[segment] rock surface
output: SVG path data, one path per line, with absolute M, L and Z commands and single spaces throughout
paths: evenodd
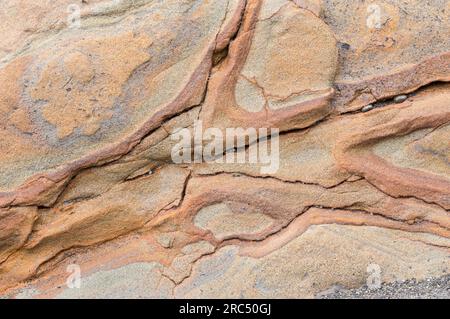
M 450 275 L 450 83 L 450 1 L 438 0 L 433 2 L 389 0 L 372 1 L 290 0 L 129 0 L 41 1 L 5 0 L 0 3 L 0 237 L 0 296 L 14 298 L 202 298 L 309 298 L 328 295 L 334 286 L 349 289 L 365 286 L 376 268 L 381 284 L 441 277 Z M 227 128 L 256 129 L 279 128 L 279 168 L 273 173 L 262 173 L 262 163 L 223 163 L 231 149 L 226 149 L 213 163 L 199 160 L 180 164 L 173 160 L 174 136 L 184 129 L 194 132 L 198 119 L 204 127 L 225 133 Z M 250 156 L 253 149 L 268 143 L 264 138 L 246 140 L 247 146 L 236 151 L 237 156 Z M 81 272 L 81 287 L 72 289 L 68 283 L 75 265 Z

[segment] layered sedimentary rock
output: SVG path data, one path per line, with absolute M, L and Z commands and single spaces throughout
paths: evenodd
M 139 0 L 97 1 L 44 1 L 37 4 L 19 0 L 7 0 L 0 3 L 0 294 L 5 297 L 151 297 L 256 297 L 315 297 L 337 286 L 352 288 L 366 285 L 372 265 L 379 266 L 381 282 L 442 276 L 450 273 L 450 83 L 450 3 L 446 0 L 431 2 L 416 1 L 248 0 L 199 0 L 165 1 Z M 212 162 L 201 159 L 179 163 L 172 158 L 178 132 L 184 130 L 194 135 L 199 120 L 204 128 L 225 134 L 227 128 L 238 128 L 247 145 L 236 150 L 225 147 Z M 265 174 L 261 162 L 228 163 L 225 159 L 231 153 L 248 158 L 253 150 L 270 143 L 270 136 L 246 137 L 249 129 L 279 129 L 278 168 Z M 67 284 L 74 264 L 81 272 L 81 287 L 74 288 Z

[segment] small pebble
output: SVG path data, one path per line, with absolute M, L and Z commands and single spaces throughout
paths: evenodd
M 167 248 L 172 248 L 175 239 L 172 235 L 168 234 L 161 234 L 156 237 L 158 242 L 162 247 Z
M 401 103 L 407 100 L 408 96 L 406 95 L 398 95 L 400 96 L 396 96 L 394 99 L 394 102 L 397 103 Z
M 374 107 L 374 105 L 372 104 L 370 104 L 365 106 L 360 110 L 363 112 L 367 112 L 373 109 Z

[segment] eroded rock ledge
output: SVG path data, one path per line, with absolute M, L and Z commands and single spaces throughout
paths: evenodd
M 383 0 L 360 5 L 352 1 L 316 0 L 191 0 L 158 2 L 149 0 L 79 1 L 81 23 L 75 28 L 67 16 L 72 0 L 38 4 L 14 0 L 5 0 L 0 6 L 0 295 L 14 297 L 312 297 L 337 285 L 353 289 L 366 283 L 368 264 L 380 265 L 383 282 L 443 276 L 450 273 L 450 83 L 450 3 L 445 0 L 435 2 Z M 174 163 L 170 154 L 176 142 L 170 137 L 181 128 L 192 130 L 196 120 L 201 120 L 205 128 L 279 128 L 280 166 L 277 173 L 262 175 L 259 164 Z M 67 265 L 80 265 L 84 283 L 81 289 L 66 288 Z M 377 5 L 380 13 L 374 27 L 367 22 L 374 18 L 367 5 Z M 250 139 L 244 153 L 263 141 Z M 400 104 L 397 95 L 406 95 Z

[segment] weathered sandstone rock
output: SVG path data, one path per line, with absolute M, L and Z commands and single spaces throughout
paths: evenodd
M 336 287 L 354 288 L 367 284 L 373 267 L 379 267 L 381 282 L 444 276 L 450 274 L 450 83 L 450 2 L 441 0 L 431 2 L 388 0 L 358 2 L 327 0 L 131 0 L 41 1 L 7 0 L 0 2 L 0 244 L 0 296 L 14 298 L 219 298 L 308 298 L 325 294 Z M 263 174 L 263 162 L 226 163 L 227 156 L 235 150 L 226 147 L 211 161 L 176 162 L 172 157 L 181 131 L 189 133 L 188 142 L 194 141 L 197 123 L 224 135 L 228 128 L 241 128 L 239 137 L 246 137 L 245 145 L 235 153 L 249 159 L 253 151 L 267 145 L 276 137 L 279 144 L 278 170 Z M 246 136 L 250 129 L 279 129 L 279 136 Z M 69 287 L 73 266 L 81 272 L 80 288 Z

